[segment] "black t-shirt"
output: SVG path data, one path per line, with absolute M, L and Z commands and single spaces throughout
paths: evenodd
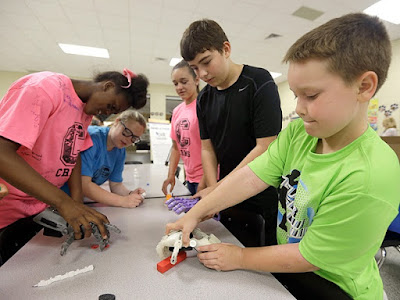
M 201 91 L 197 99 L 197 114 L 199 122 L 201 139 L 210 139 L 214 148 L 220 168 L 220 180 L 229 174 L 247 155 L 256 145 L 256 139 L 276 135 L 280 132 L 282 125 L 282 115 L 279 96 L 277 87 L 269 72 L 261 68 L 244 65 L 243 69 L 237 81 L 231 86 L 223 91 L 208 85 Z M 264 213 L 274 207 L 276 208 L 276 204 L 266 200 L 277 201 L 275 188 L 270 188 L 238 205 L 245 209 Z
M 237 81 L 232 86 L 222 91 L 208 85 L 202 90 L 198 97 L 197 106 L 197 114 L 199 121 L 200 133 L 201 139 L 210 139 L 214 148 L 220 168 L 220 178 L 224 177 L 232 171 L 256 145 L 256 139 L 276 135 L 280 132 L 282 124 L 282 114 L 280 106 L 280 100 L 277 87 L 269 72 L 263 69 L 244 65 L 243 69 Z

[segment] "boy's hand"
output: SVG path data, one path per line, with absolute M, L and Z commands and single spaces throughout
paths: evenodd
M 182 242 L 184 247 L 188 247 L 189 246 L 190 238 L 190 234 L 197 226 L 200 221 L 201 220 L 196 220 L 192 218 L 188 218 L 186 214 L 185 216 L 181 218 L 177 221 L 173 223 L 169 223 L 166 225 L 166 229 L 165 233 L 166 235 L 170 233 L 172 231 L 182 231 Z
M 8 195 L 8 190 L 7 186 L 1 183 L 0 184 L 0 200 L 6 196 Z
M 199 261 L 209 268 L 214 269 L 218 271 L 227 271 L 239 269 L 242 269 L 242 264 L 243 248 L 237 246 L 232 244 L 220 243 L 218 244 L 214 244 L 198 247 L 197 250 L 199 251 L 198 256 Z
M 78 240 L 83 238 L 81 228 L 83 225 L 85 232 L 85 238 L 89 238 L 92 232 L 92 228 L 90 222 L 96 225 L 100 232 L 103 239 L 108 239 L 107 231 L 104 225 L 110 223 L 106 216 L 87 206 L 83 204 L 71 201 L 68 201 L 56 208 L 60 214 L 73 229 L 75 239 Z
M 162 190 L 165 196 L 166 195 L 169 193 L 167 190 L 168 185 L 170 185 L 170 191 L 171 193 L 175 185 L 175 177 L 170 178 L 169 177 L 163 182 L 162 189 Z

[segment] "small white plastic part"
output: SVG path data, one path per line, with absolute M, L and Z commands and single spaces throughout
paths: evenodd
M 94 265 L 90 265 L 86 267 L 81 269 L 76 269 L 78 270 L 68 272 L 62 275 L 57 275 L 46 280 L 41 280 L 40 282 L 33 286 L 34 287 L 39 287 L 46 286 L 54 282 L 62 280 L 68 278 L 73 277 L 79 274 L 85 273 L 93 270 L 94 269 Z
M 194 246 L 195 248 L 197 244 L 195 240 L 191 239 L 193 240 L 190 240 L 190 244 L 189 242 L 190 247 L 194 248 Z
M 179 251 L 182 247 L 182 231 L 172 231 L 167 235 L 163 236 L 161 240 L 156 247 L 156 250 L 160 258 L 163 259 L 168 258 L 166 257 L 171 256 L 171 264 L 175 264 L 176 262 L 177 255 Z M 193 237 L 189 243 L 190 247 L 197 249 L 197 247 L 208 245 L 216 243 L 222 243 L 215 235 L 211 234 L 207 234 L 202 231 L 198 228 L 195 228 L 192 233 Z M 173 250 L 171 251 L 171 247 Z

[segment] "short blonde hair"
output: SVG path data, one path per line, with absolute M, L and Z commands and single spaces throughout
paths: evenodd
M 117 116 L 116 120 L 121 120 L 122 122 L 133 121 L 137 122 L 141 125 L 146 129 L 146 121 L 144 116 L 136 110 L 132 109 L 129 109 L 124 111 L 119 115 Z
M 395 120 L 393 117 L 389 117 L 385 119 L 384 119 L 382 123 L 385 128 L 397 128 Z

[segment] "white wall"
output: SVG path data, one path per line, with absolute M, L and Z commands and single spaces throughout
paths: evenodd
M 2 98 L 4 96 L 11 84 L 19 78 L 22 77 L 28 73 L 16 72 L 0 71 L 0 98 Z
M 150 117 L 154 119 L 160 119 L 165 120 L 166 118 L 165 113 L 166 115 L 166 96 L 176 96 L 175 88 L 172 83 L 170 85 L 160 84 L 150 84 L 148 91 L 150 95 Z
M 400 39 L 392 42 L 392 60 L 388 75 L 388 78 L 375 97 L 378 101 L 378 106 L 385 105 L 387 110 L 390 109 L 391 104 L 396 104 L 400 107 L 400 53 Z M 278 88 L 281 100 L 282 112 L 284 118 L 290 115 L 295 110 L 296 104 L 293 93 L 291 92 L 287 81 L 282 83 L 278 84 Z M 383 112 L 378 112 L 378 132 L 379 134 L 383 131 L 382 122 L 385 117 Z M 395 117 L 398 129 L 400 126 L 400 109 L 392 111 L 392 117 Z M 290 119 L 283 121 L 283 128 L 285 128 L 290 121 Z
M 400 39 L 393 42 L 393 54 L 392 61 L 387 80 L 375 97 L 379 100 L 379 105 L 385 105 L 388 110 L 392 104 L 397 104 L 400 106 L 400 54 Z M 165 120 L 166 106 L 165 100 L 167 96 L 177 96 L 172 82 L 170 85 L 162 84 L 150 84 L 148 91 L 150 95 L 150 112 L 153 113 L 150 118 L 161 119 Z M 283 121 L 283 128 L 285 128 L 290 121 L 290 116 L 295 115 L 294 113 L 296 105 L 293 94 L 290 90 L 287 81 L 282 83 L 278 84 L 279 94 L 280 94 L 283 117 L 288 119 Z M 27 74 L 24 73 L 0 71 L 0 97 L 4 97 L 3 96 L 13 81 Z M 382 121 L 385 117 L 383 112 L 378 112 L 378 133 L 382 133 Z M 396 121 L 399 129 L 400 125 L 400 109 L 396 109 L 392 114 Z M 202 88 L 205 83 L 201 83 Z
M 388 77 L 386 81 L 378 93 L 377 93 L 375 98 L 377 98 L 379 102 L 379 105 L 385 105 L 388 110 L 392 104 L 396 104 L 400 107 L 400 38 L 392 43 L 393 46 L 392 51 L 392 60 L 388 75 Z M 383 130 L 382 122 L 385 117 L 383 112 L 378 112 L 378 133 L 380 134 Z M 394 117 L 397 124 L 398 129 L 400 126 L 400 108 L 392 112 L 392 117 Z
M 170 85 L 160 84 L 150 84 L 148 90 L 149 95 L 150 93 L 150 112 L 152 113 L 151 118 L 157 119 L 161 119 L 165 120 L 166 100 L 165 102 L 166 96 L 176 96 L 175 88 L 172 83 Z M 11 84 L 18 79 L 28 74 L 29 73 L 3 71 L 0 71 L 0 99 L 4 96 Z M 90 78 L 82 80 L 91 80 Z M 82 79 L 81 77 L 76 79 Z

